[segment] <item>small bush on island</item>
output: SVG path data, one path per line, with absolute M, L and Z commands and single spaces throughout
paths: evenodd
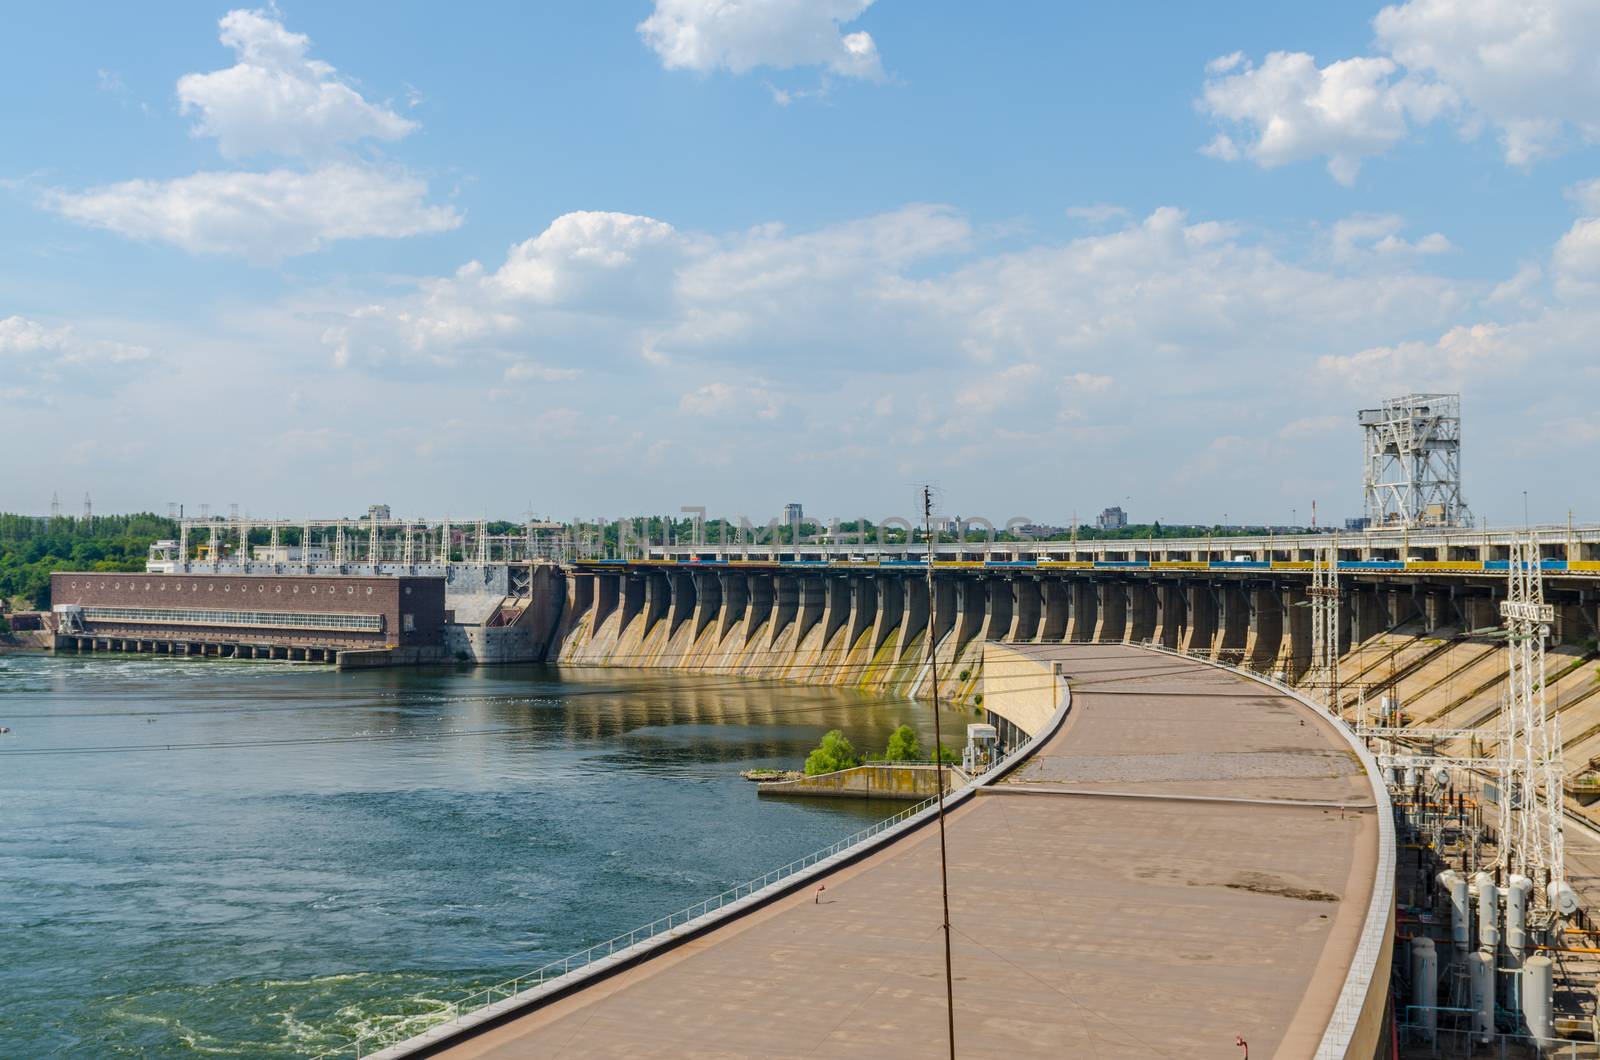
M 820 744 L 807 756 L 804 769 L 806 776 L 813 776 L 851 768 L 858 764 L 857 754 L 853 746 L 843 734 L 841 730 L 835 729 L 828 732 L 824 735 Z
M 921 759 L 922 753 L 917 736 L 910 726 L 902 724 L 895 729 L 889 738 L 884 756 L 884 761 L 897 762 L 915 762 Z

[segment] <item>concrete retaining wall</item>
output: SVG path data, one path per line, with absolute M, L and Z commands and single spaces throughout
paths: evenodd
M 916 801 L 932 797 L 937 791 L 938 768 L 931 764 L 872 763 L 844 770 L 787 781 L 777 781 L 760 784 L 758 788 L 760 796 L 797 796 L 838 797 Z M 945 770 L 946 784 L 964 785 L 969 778 L 957 768 L 947 766 Z

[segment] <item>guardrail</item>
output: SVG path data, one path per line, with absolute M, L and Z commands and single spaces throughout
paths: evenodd
M 315 1054 L 314 1060 L 370 1057 L 422 1035 L 439 1038 L 480 1012 L 571 975 L 603 970 L 599 966 L 643 957 L 643 953 L 630 951 L 711 926 L 700 921 L 714 917 L 736 904 L 763 901 L 776 896 L 774 891 L 834 859 L 842 859 L 872 844 L 893 841 L 887 833 L 914 828 L 933 817 L 938 795 L 922 801 L 830 845 L 698 903 L 520 975 L 486 987 L 448 1005 L 428 1027 L 420 1032 L 394 1030 L 363 1035 L 340 1047 Z M 947 810 L 966 800 L 975 790 L 1004 776 L 1055 733 L 1071 708 L 1071 696 L 1063 677 L 1060 705 L 1050 723 L 1006 758 L 959 789 L 944 795 Z
M 456 1021 L 489 1005 L 616 955 L 618 952 L 660 936 L 791 877 L 824 860 L 868 840 L 933 807 L 937 797 L 930 797 L 847 837 L 774 870 L 642 926 L 546 964 L 524 974 L 481 989 L 450 1005 L 439 1016 L 435 1026 Z M 346 1045 L 316 1055 L 315 1060 L 329 1060 L 341 1057 L 363 1058 L 404 1039 L 382 1033 L 363 1036 Z

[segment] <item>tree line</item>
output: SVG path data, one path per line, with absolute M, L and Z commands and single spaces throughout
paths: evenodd
M 48 609 L 50 605 L 50 575 L 59 570 L 115 571 L 143 571 L 150 544 L 159 539 L 177 537 L 177 522 L 151 513 L 112 515 L 47 517 L 0 513 L 0 600 L 18 608 Z

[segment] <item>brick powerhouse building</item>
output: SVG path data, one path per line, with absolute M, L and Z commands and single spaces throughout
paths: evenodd
M 52 575 L 52 597 L 61 639 L 69 647 L 262 657 L 331 659 L 335 651 L 355 649 L 437 649 L 442 645 L 444 616 L 444 579 L 437 577 L 387 577 L 135 574 L 67 572 Z

